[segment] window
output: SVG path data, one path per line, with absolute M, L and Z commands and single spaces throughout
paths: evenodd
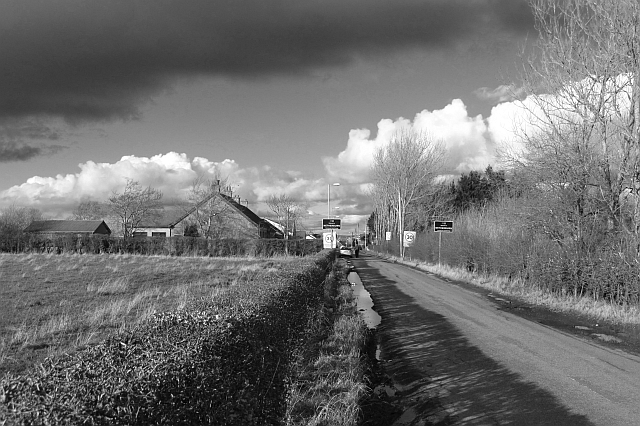
M 166 237 L 166 232 L 152 232 L 152 237 Z
M 147 236 L 147 233 L 143 231 L 136 231 L 133 233 L 133 237 L 136 238 L 143 238 Z

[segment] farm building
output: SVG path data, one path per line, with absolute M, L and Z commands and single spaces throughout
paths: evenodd
M 139 225 L 133 233 L 134 237 L 160 237 L 185 236 L 199 236 L 218 239 L 225 238 L 283 238 L 283 233 L 271 224 L 258 216 L 246 206 L 230 196 L 220 192 L 215 192 L 194 206 L 187 207 L 181 206 L 167 206 L 153 218 Z
M 111 231 L 105 222 L 101 220 L 44 220 L 42 221 L 33 221 L 28 227 L 24 229 L 24 233 L 47 234 L 58 235 L 62 234 L 83 235 L 91 235 L 95 234 L 110 235 Z

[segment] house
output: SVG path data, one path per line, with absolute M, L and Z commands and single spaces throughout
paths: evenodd
M 286 233 L 288 234 L 287 239 L 316 239 L 312 236 L 306 234 L 308 233 L 305 230 L 295 229 L 291 229 Z M 270 219 L 266 218 L 264 220 L 278 230 L 284 235 L 285 233 L 285 228 L 282 224 Z
M 137 227 L 133 233 L 134 237 L 161 237 L 184 236 L 186 231 L 197 232 L 197 235 L 212 238 L 283 238 L 283 233 L 268 222 L 258 216 L 246 206 L 230 196 L 221 192 L 214 192 L 196 205 L 188 207 L 182 206 L 167 206 L 153 218 L 146 221 Z
M 43 221 L 33 221 L 28 227 L 24 229 L 24 233 L 45 234 L 58 235 L 62 234 L 83 235 L 91 235 L 95 234 L 110 235 L 111 231 L 105 222 L 101 220 L 45 220 Z

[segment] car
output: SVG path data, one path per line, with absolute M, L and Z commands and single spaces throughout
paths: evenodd
M 339 256 L 342 257 L 349 257 L 349 258 L 353 257 L 353 252 L 351 248 L 346 246 L 341 246 L 339 249 Z

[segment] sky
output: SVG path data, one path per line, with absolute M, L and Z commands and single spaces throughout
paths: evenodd
M 532 15 L 526 0 L 114 0 L 5 0 L 0 3 L 0 207 L 36 207 L 50 218 L 66 218 L 82 200 L 104 201 L 130 178 L 163 191 L 165 200 L 182 199 L 197 176 L 226 178 L 234 191 L 260 216 L 271 215 L 264 202 L 271 195 L 286 194 L 309 205 L 304 227 L 317 231 L 327 213 L 328 184 L 341 183 L 330 188 L 331 214 L 341 217 L 344 230 L 362 229 L 373 208 L 367 192 L 371 162 L 375 151 L 386 145 L 397 128 L 411 126 L 443 141 L 449 153 L 440 173 L 451 177 L 497 163 L 496 149 L 510 137 L 509 127 L 517 113 L 517 79 L 521 48 L 536 37 Z

